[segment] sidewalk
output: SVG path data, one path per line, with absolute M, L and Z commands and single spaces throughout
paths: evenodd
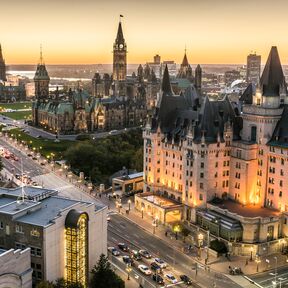
M 211 271 L 225 274 L 229 277 L 229 266 L 234 267 L 240 267 L 245 275 L 250 275 L 260 273 L 270 270 L 274 268 L 275 257 L 277 256 L 278 263 L 278 267 L 285 265 L 287 265 L 286 256 L 279 254 L 275 254 L 263 257 L 258 265 L 258 273 L 257 271 L 257 264 L 254 257 L 251 262 L 249 257 L 239 256 L 230 256 L 229 260 L 223 256 L 216 258 L 209 255 L 208 265 L 209 265 Z M 197 251 L 189 252 L 187 248 L 189 244 L 193 244 L 187 237 L 184 244 L 182 236 L 178 234 L 178 240 L 175 239 L 175 236 L 168 227 L 163 225 L 159 225 L 159 226 L 155 228 L 155 236 L 164 241 L 169 245 L 172 246 L 179 251 L 192 258 L 197 262 L 205 266 L 205 257 L 206 253 L 202 250 L 202 259 L 197 258 Z M 132 204 L 129 214 L 125 214 L 126 207 L 126 203 L 121 210 L 121 214 L 127 219 L 133 222 L 149 233 L 153 234 L 152 217 L 144 215 L 143 220 L 141 213 L 133 209 Z M 169 235 L 165 236 L 165 232 L 169 230 L 168 234 Z M 265 259 L 268 259 L 270 263 L 268 264 Z M 231 276 L 231 279 L 235 279 L 235 276 Z

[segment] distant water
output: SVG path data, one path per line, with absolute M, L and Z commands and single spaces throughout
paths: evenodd
M 35 75 L 35 71 L 21 71 L 19 70 L 15 71 L 15 70 L 8 71 L 9 74 L 25 77 L 30 78 L 28 79 L 33 79 Z M 50 77 L 51 80 L 58 80 L 75 81 L 91 81 L 91 79 L 87 78 L 83 78 L 65 77 Z

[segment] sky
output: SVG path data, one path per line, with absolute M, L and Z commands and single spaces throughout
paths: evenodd
M 238 64 L 246 62 L 246 57 L 251 51 L 255 51 L 262 56 L 262 63 L 265 62 L 271 46 L 277 45 L 283 65 L 288 63 L 288 39 L 287 35 L 288 25 L 288 0 L 143 0 L 108 0 L 104 1 L 96 0 L 1 0 L 0 35 L 0 41 L 5 59 L 7 64 L 36 64 L 39 60 L 40 43 L 42 44 L 45 64 L 105 64 L 112 63 L 112 52 L 120 14 L 125 15 L 122 21 L 124 35 L 128 50 L 128 63 L 144 63 L 151 60 L 156 53 L 160 54 L 163 60 L 174 60 L 178 63 L 182 61 L 184 50 L 186 45 L 189 62 L 195 64 Z

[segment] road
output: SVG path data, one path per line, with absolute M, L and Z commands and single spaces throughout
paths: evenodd
M 275 269 L 272 273 L 270 269 L 270 271 L 249 277 L 251 279 L 264 288 L 276 288 L 276 285 L 272 284 L 275 282 Z M 283 287 L 282 288 L 288 287 L 288 271 L 287 267 L 279 267 L 277 270 L 276 280 L 277 282 L 277 287 Z M 281 282 L 281 286 L 280 286 L 280 282 Z
M 205 271 L 203 266 L 198 268 L 197 275 L 195 269 L 195 261 L 190 257 L 182 253 L 180 253 L 175 249 L 167 244 L 163 241 L 142 229 L 138 226 L 120 215 L 116 214 L 117 215 L 111 215 L 111 220 L 108 226 L 108 243 L 113 245 L 111 246 L 115 246 L 120 242 L 124 242 L 129 246 L 135 249 L 146 249 L 155 257 L 159 257 L 169 264 L 175 276 L 181 274 L 185 274 L 196 280 L 196 282 L 201 283 L 203 287 L 213 287 L 213 283 L 216 282 L 216 287 L 229 288 L 233 287 L 234 288 L 240 287 L 222 274 Z
M 28 125 L 24 123 L 24 120 L 14 120 L 6 116 L 4 116 L 0 115 L 0 122 L 4 124 L 12 127 L 13 126 L 21 129 L 25 129 L 26 133 L 35 138 L 40 136 L 40 137 L 51 140 L 55 140 L 56 139 L 56 135 L 47 131 L 31 126 Z M 118 130 L 114 130 L 113 132 L 98 132 L 92 133 L 90 134 L 93 139 L 99 139 L 104 138 L 110 135 L 118 135 L 133 129 L 137 129 L 139 127 L 133 127 L 129 128 L 126 128 Z M 59 140 L 66 140 L 75 141 L 78 134 L 73 134 L 75 135 L 58 135 Z

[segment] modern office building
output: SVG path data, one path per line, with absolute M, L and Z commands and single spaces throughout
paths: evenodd
M 233 106 L 227 97 L 222 100 L 211 101 L 208 96 L 201 102 L 202 95 L 191 88 L 181 95 L 174 95 L 171 86 L 167 67 L 163 76 L 161 98 L 154 115 L 148 122 L 143 133 L 144 143 L 144 192 L 142 200 L 135 204 L 136 208 L 166 222 L 181 219 L 187 223 L 197 224 L 205 229 L 209 229 L 212 235 L 227 241 L 231 253 L 240 255 L 273 253 L 285 245 L 288 234 L 288 185 L 287 181 L 288 165 L 288 99 L 287 88 L 276 46 L 272 47 L 257 89 L 246 92 L 241 115 L 238 108 Z
M 247 83 L 251 83 L 256 84 L 259 82 L 261 70 L 261 57 L 260 55 L 256 55 L 256 53 L 252 53 L 254 54 L 249 54 L 247 57 L 247 64 L 246 79 Z
M 78 282 L 82 283 L 86 288 L 88 284 L 89 273 L 98 260 L 101 253 L 106 253 L 107 243 L 107 231 L 106 208 L 105 206 L 98 204 L 65 198 L 57 196 L 57 191 L 39 188 L 25 187 L 26 188 L 6 189 L 0 189 L 0 249 L 22 249 L 30 248 L 33 283 L 34 284 L 43 280 L 54 281 L 59 278 L 64 278 L 73 283 Z

